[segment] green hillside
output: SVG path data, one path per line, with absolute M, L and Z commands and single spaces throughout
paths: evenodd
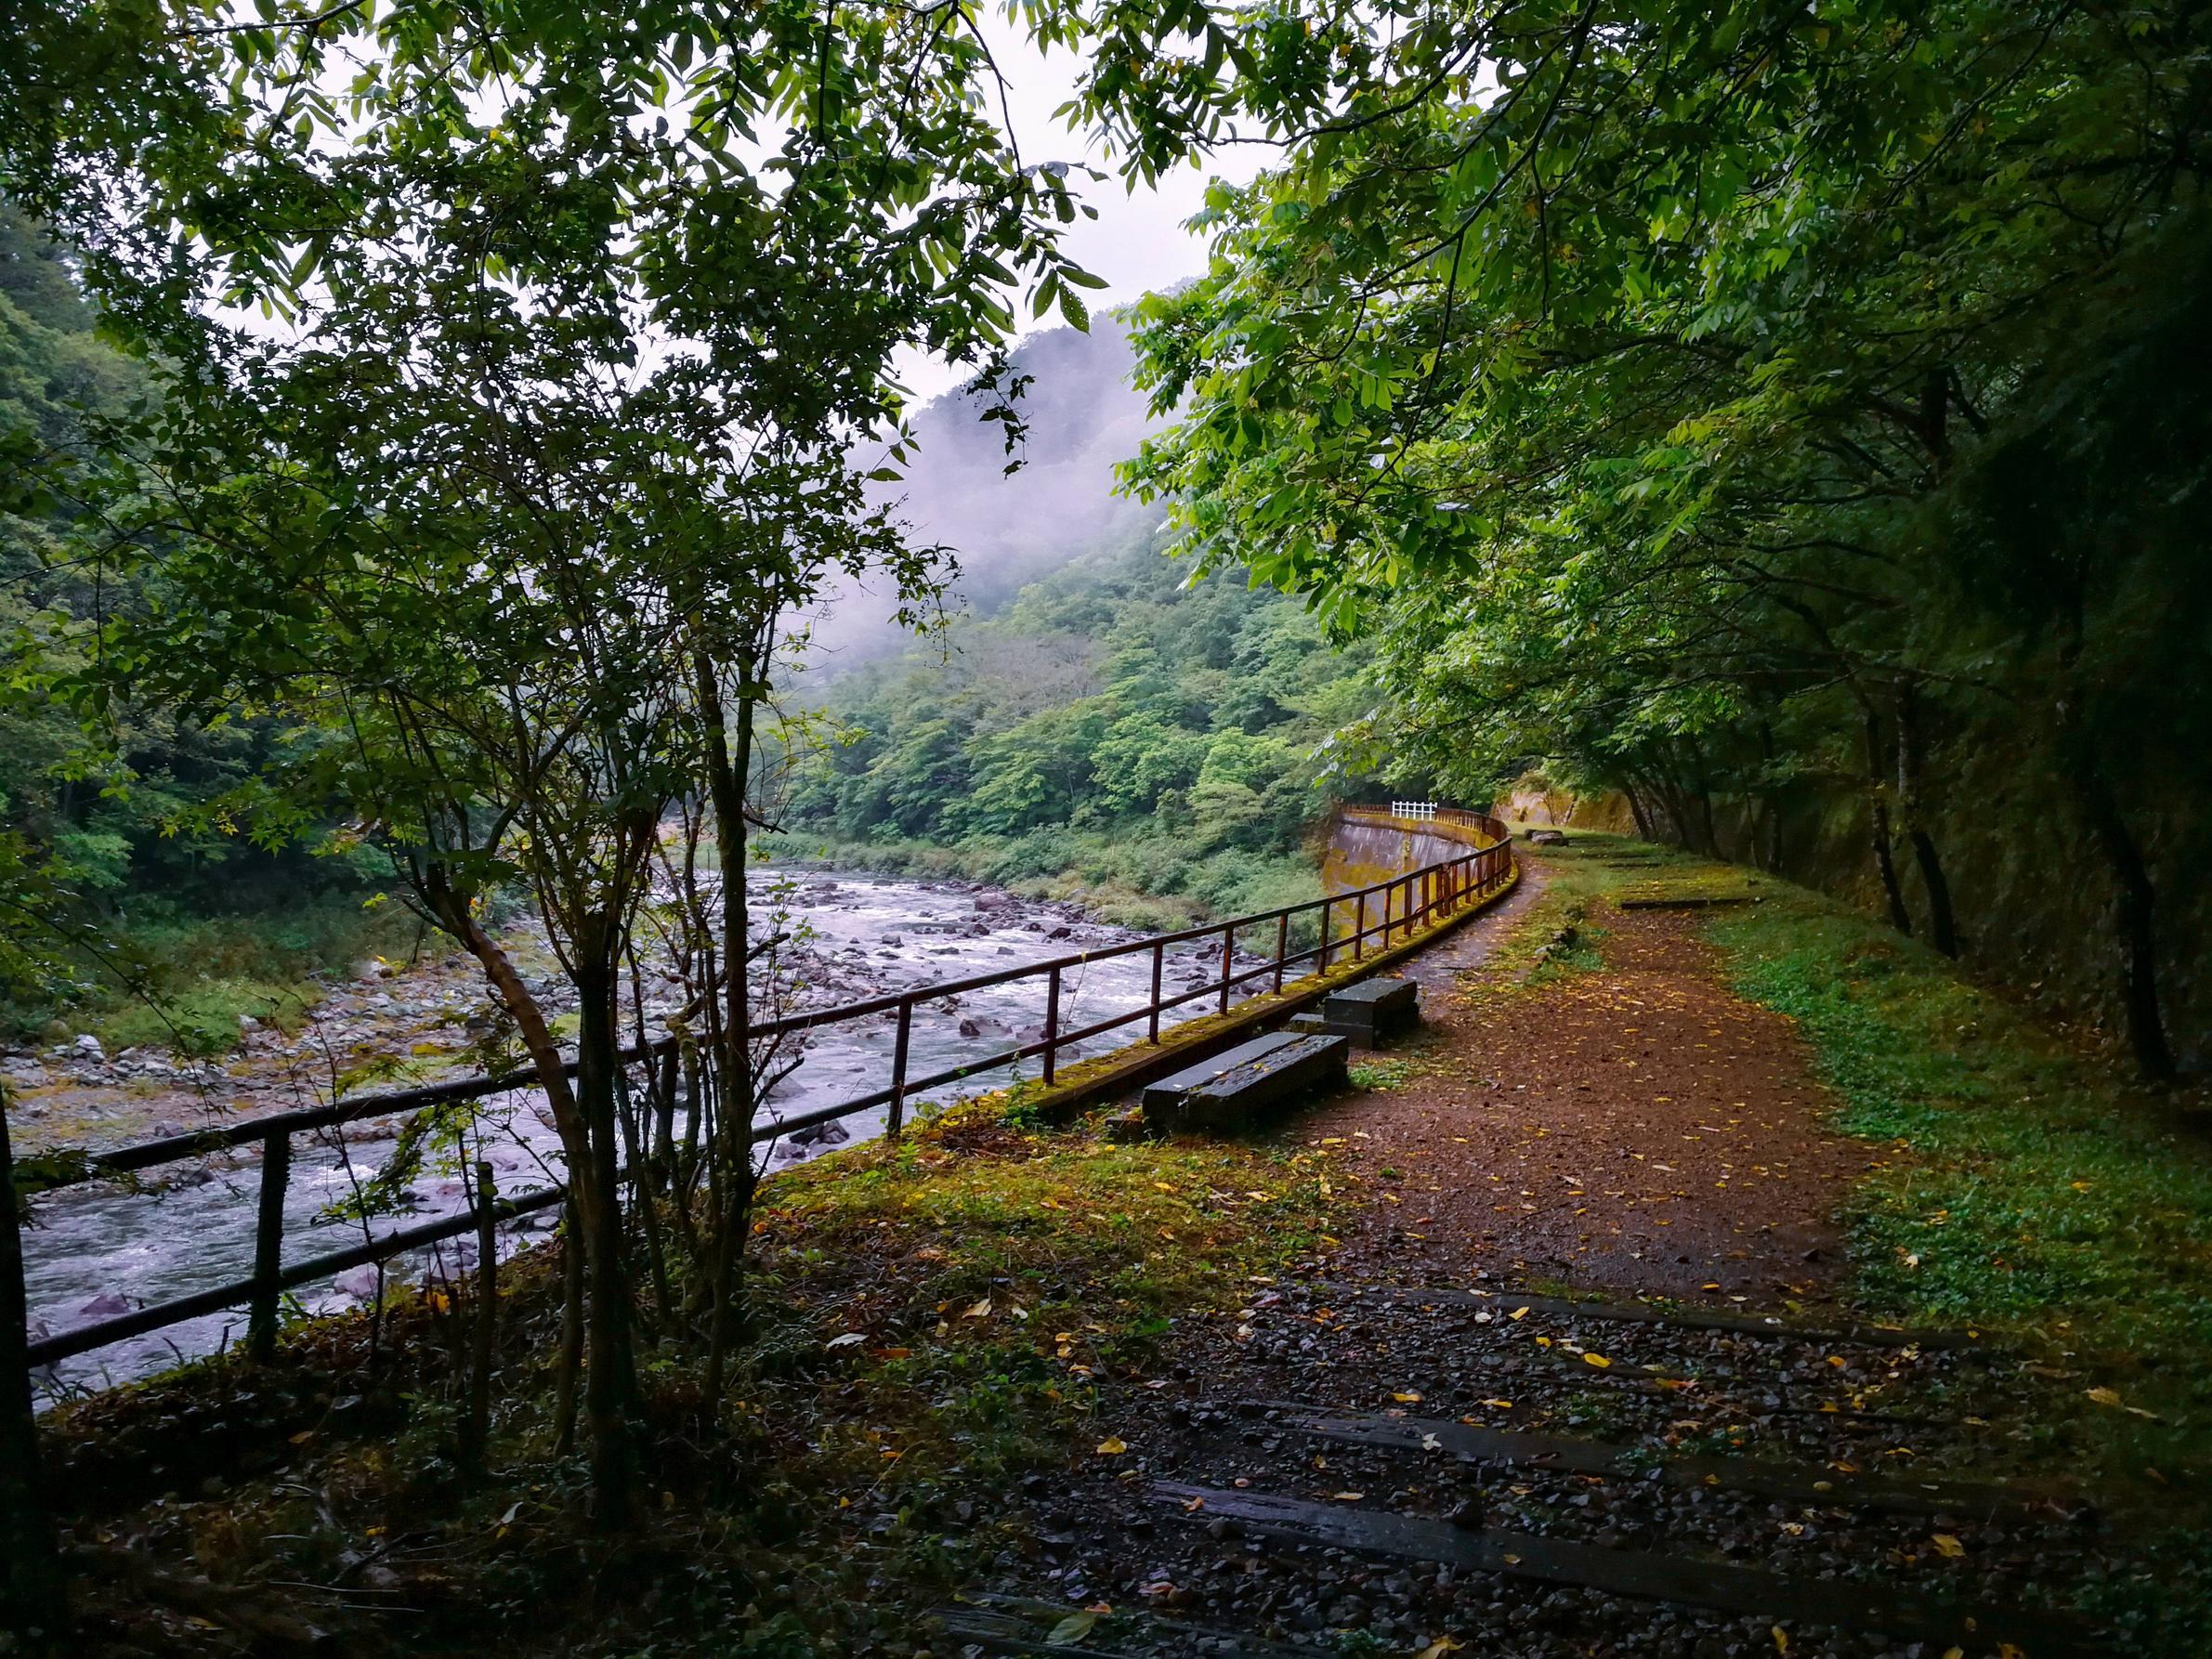
M 955 620 L 941 636 L 843 675 L 818 695 L 824 741 L 797 769 L 789 818 L 809 850 L 827 840 L 836 858 L 883 867 L 948 869 L 1009 882 L 1059 877 L 1132 921 L 1253 908 L 1306 895 L 1316 878 L 1301 843 L 1346 773 L 1364 762 L 1356 735 L 1371 703 L 1363 652 L 1334 653 L 1302 602 L 1220 579 L 1189 586 L 1188 571 L 1146 540 L 1075 562 L 1026 588 L 996 614 Z

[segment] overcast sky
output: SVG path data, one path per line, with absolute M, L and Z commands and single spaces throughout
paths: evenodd
M 1078 263 L 1107 281 L 1107 290 L 1082 294 L 1094 310 L 1122 305 L 1201 273 L 1207 260 L 1204 242 L 1183 227 L 1201 207 L 1208 180 L 1214 176 L 1246 183 L 1274 153 L 1263 146 L 1229 146 L 1202 169 L 1185 167 L 1163 178 L 1158 189 L 1130 194 L 1101 153 L 1054 118 L 1054 111 L 1071 98 L 1079 59 L 1064 50 L 1047 57 L 1032 47 L 1022 30 L 993 8 L 984 12 L 985 34 L 1010 83 L 1009 113 L 1025 164 L 1059 160 L 1093 165 L 1110 174 L 1106 182 L 1077 180 L 1080 200 L 1099 210 L 1097 220 L 1080 218 L 1066 230 L 1062 245 Z M 901 363 L 901 380 L 923 400 L 952 388 L 960 375 L 916 354 Z M 1056 313 L 1037 321 L 1040 328 L 1059 325 Z

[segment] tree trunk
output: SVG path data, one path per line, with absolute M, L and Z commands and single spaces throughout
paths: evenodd
M 1922 822 L 1918 790 L 1921 752 L 1918 696 L 1911 685 L 1901 686 L 1898 700 L 1898 797 L 1907 839 L 1913 850 L 1930 906 L 1931 941 L 1944 956 L 1956 958 L 1960 950 L 1948 882 L 1933 842 Z
M 1649 814 L 1636 787 L 1630 784 L 1623 791 L 1629 803 L 1639 838 L 1647 842 L 1655 839 Z
M 577 1417 L 577 1387 L 583 1358 L 584 1330 L 584 1258 L 573 1200 L 565 1205 L 562 1243 L 564 1288 L 561 1337 L 556 1382 L 555 1420 L 555 1456 L 564 1457 L 573 1450 Z
M 635 1394 L 626 1276 L 620 1248 L 620 1215 L 611 1068 L 619 1044 L 614 1035 L 612 947 L 603 936 L 577 941 L 576 981 L 582 1011 L 577 1085 L 571 1090 L 562 1055 L 542 1009 L 500 946 L 484 931 L 465 895 L 452 891 L 434 866 L 424 884 L 424 896 L 439 920 L 474 955 L 516 1023 L 560 1133 L 567 1169 L 572 1248 L 581 1248 L 589 1293 L 584 1312 L 586 1348 L 585 1408 L 593 1437 L 594 1513 L 605 1526 L 623 1524 L 631 1503 L 629 1412 Z
M 726 724 L 716 665 L 701 651 L 695 662 L 704 727 L 707 767 L 721 874 L 724 1011 L 716 1156 L 722 1175 L 714 1221 L 713 1281 L 706 1394 L 710 1409 L 718 1407 L 735 1322 L 755 1176 L 753 1162 L 752 1123 L 755 1108 L 751 1062 L 746 862 L 745 784 L 753 738 L 753 705 L 750 695 L 740 696 L 734 745 Z
M 487 1465 L 490 1432 L 491 1377 L 495 1353 L 498 1302 L 498 1266 L 496 1224 L 491 1213 L 498 1197 L 491 1164 L 479 1158 L 475 1164 L 474 1203 L 478 1215 L 474 1319 L 463 1443 L 463 1461 L 472 1476 L 481 1477 Z
M 1775 778 L 1776 748 L 1771 720 L 1762 716 L 1759 725 L 1764 774 L 1759 799 L 1763 806 L 1767 833 L 1763 866 L 1769 873 L 1779 877 L 1783 862 L 1783 811 L 1781 791 Z
M 2154 1080 L 2169 1080 L 2176 1075 L 2176 1065 L 2164 1026 L 2159 1000 L 2156 939 L 2156 894 L 2147 863 L 2107 781 L 2093 759 L 2078 752 L 2074 767 L 2093 834 L 2115 878 L 2122 1008 L 2130 1046 L 2141 1072 Z
M 1913 934 L 1913 922 L 1898 879 L 1893 854 L 1893 833 L 1884 787 L 1884 772 L 1880 746 L 1878 718 L 1871 705 L 1863 704 L 1872 848 L 1888 905 L 1892 926 L 1908 937 Z
M 1932 839 L 1924 829 L 1915 826 L 1907 831 L 1931 908 L 1931 941 L 1945 957 L 1957 958 L 1959 951 L 1954 911 L 1946 877 Z
M 1913 921 L 1903 894 L 1893 857 L 1893 834 L 1886 800 L 1877 789 L 1870 797 L 1871 839 L 1874 855 L 1887 900 L 1892 925 L 1908 938 L 1913 933 Z
M 627 1525 L 633 1500 L 631 1430 L 635 1403 L 635 1362 L 631 1340 L 633 1311 L 623 1256 L 619 1182 L 616 1069 L 620 1064 L 609 929 L 602 921 L 577 941 L 573 975 L 579 996 L 577 1105 L 587 1130 L 592 1179 L 579 1195 L 589 1289 L 586 1309 L 587 1357 L 584 1410 L 591 1430 L 595 1522 L 605 1531 Z
M 0 1399 L 0 1627 L 13 1634 L 17 1652 L 28 1654 L 59 1653 L 65 1642 L 66 1609 L 51 1526 L 46 1510 L 27 1349 L 28 1314 L 21 1241 L 22 1214 L 14 1183 L 7 1122 L 9 1097 L 0 1084 L 0 1389 L 6 1391 Z
M 1662 760 L 1654 774 L 1654 783 L 1668 818 L 1671 840 L 1687 850 L 1692 844 L 1691 820 L 1681 786 L 1670 766 Z

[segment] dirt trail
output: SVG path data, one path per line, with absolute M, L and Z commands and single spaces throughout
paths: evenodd
M 1876 1152 L 1823 1127 L 1832 1103 L 1810 1071 L 1808 1052 L 1787 1018 L 1735 999 L 1721 982 L 1715 953 L 1682 913 L 1606 913 L 1602 969 L 1498 998 L 1469 987 L 1465 947 L 1420 964 L 1427 1028 L 1404 1054 L 1419 1073 L 1401 1084 L 1340 1101 L 1304 1119 L 1298 1138 L 1328 1148 L 1376 1185 L 1376 1198 L 1346 1235 L 1348 1263 L 1376 1277 L 1461 1284 L 1478 1270 L 1515 1282 L 1534 1278 L 1718 1301 L 1819 1296 L 1840 1267 L 1840 1242 L 1831 1218 L 1843 1191 L 1876 1161 Z
M 995 1574 L 945 1616 L 954 1652 L 1070 1652 L 1069 1632 L 1125 1659 L 1313 1652 L 1667 1659 L 2048 1659 L 2103 1649 L 2066 1610 L 2080 1574 L 2113 1571 L 2123 1552 L 2050 1469 L 2036 1466 L 2007 1430 L 2035 1415 L 2035 1370 L 1968 1332 L 1903 1334 L 1802 1304 L 1842 1288 L 1836 1206 L 1878 1154 L 1823 1127 L 1829 1104 L 1788 1021 L 1733 998 L 1690 918 L 1603 910 L 1601 966 L 1513 986 L 1527 953 L 1497 949 L 1525 921 L 1545 879 L 1538 862 L 1512 900 L 1412 964 L 1429 1024 L 1401 1049 L 1359 1057 L 1372 1086 L 1296 1118 L 1281 1140 L 1339 1178 L 1341 1237 L 1283 1277 L 1221 1285 L 1221 1304 L 1182 1317 L 1166 1373 L 1109 1382 L 1098 1402 L 1102 1442 L 1060 1481 L 1029 1480 Z M 1633 1300 L 1655 1291 L 1704 1306 L 1652 1308 Z

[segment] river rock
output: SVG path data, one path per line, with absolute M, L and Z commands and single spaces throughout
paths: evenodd
M 803 1127 L 792 1132 L 788 1139 L 792 1144 L 800 1146 L 842 1144 L 851 1140 L 850 1132 L 842 1122 L 832 1120 Z
M 373 1265 L 366 1265 L 336 1276 L 333 1281 L 333 1288 L 356 1300 L 366 1300 L 375 1296 L 379 1281 L 378 1270 Z
M 73 1051 L 79 1057 L 98 1061 L 105 1059 L 104 1051 L 98 1038 L 90 1034 L 80 1034 L 74 1040 Z

